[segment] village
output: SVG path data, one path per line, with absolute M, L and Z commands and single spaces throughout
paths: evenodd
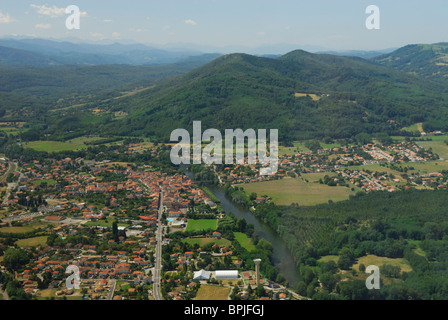
M 108 161 L 91 161 L 81 158 L 60 160 L 48 159 L 43 164 L 36 160 L 21 164 L 19 169 L 13 173 L 13 183 L 8 183 L 8 195 L 2 205 L 3 213 L 0 224 L 0 249 L 5 253 L 12 244 L 18 245 L 29 256 L 29 261 L 18 269 L 10 270 L 4 264 L 0 264 L 0 272 L 12 273 L 29 298 L 41 299 L 140 300 L 154 299 L 153 287 L 158 224 L 159 217 L 163 222 L 163 254 L 174 251 L 163 259 L 164 276 L 161 281 L 163 299 L 181 300 L 195 298 L 200 286 L 214 285 L 222 287 L 225 293 L 222 299 L 254 299 L 256 286 L 253 273 L 234 250 L 231 243 L 218 229 L 220 219 L 225 215 L 203 190 L 199 188 L 183 173 L 167 174 L 150 166 L 136 167 L 128 163 L 115 163 Z M 271 290 L 262 293 L 263 299 L 289 299 L 293 296 L 283 287 L 265 279 L 259 282 Z M 67 288 L 66 280 L 71 274 L 65 272 L 69 266 L 79 268 L 80 289 Z M 169 233 L 179 231 L 188 235 L 189 229 L 195 230 L 192 238 L 188 237 L 182 242 L 168 238 Z M 230 284 L 228 276 L 224 276 L 225 284 L 215 270 L 223 267 L 233 271 Z M 163 194 L 163 216 L 158 216 L 161 194 Z M 201 224 L 212 221 L 211 227 L 200 228 Z M 192 211 L 197 219 L 186 218 Z M 223 265 L 230 257 L 232 263 Z M 201 220 L 201 214 L 210 219 Z

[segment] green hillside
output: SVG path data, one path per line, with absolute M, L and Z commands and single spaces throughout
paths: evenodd
M 410 73 L 420 75 L 429 78 L 446 81 L 448 76 L 448 43 L 438 43 L 436 44 L 423 44 L 409 45 L 399 49 L 389 54 L 383 55 L 373 58 L 373 61 L 392 68 Z
M 167 140 L 171 131 L 176 128 L 191 128 L 193 120 L 202 120 L 203 127 L 220 129 L 233 128 L 277 128 L 282 140 L 327 137 L 340 138 L 353 136 L 361 132 L 388 132 L 392 134 L 402 127 L 418 122 L 440 120 L 433 125 L 445 127 L 443 119 L 448 119 L 448 101 L 445 87 L 435 82 L 423 80 L 417 76 L 394 70 L 360 58 L 344 57 L 325 54 L 313 54 L 298 50 L 276 59 L 257 57 L 244 54 L 235 54 L 223 56 L 204 66 L 131 97 L 120 100 L 109 106 L 113 111 L 125 110 L 131 114 L 127 118 L 103 127 L 103 131 L 123 135 L 155 135 Z M 296 93 L 312 94 L 320 98 L 297 97 Z M 396 126 L 391 126 L 386 122 L 391 119 L 396 120 Z

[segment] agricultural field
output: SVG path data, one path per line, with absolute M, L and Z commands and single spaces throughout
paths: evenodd
M 201 285 L 197 293 L 195 300 L 228 300 L 229 295 L 231 291 L 231 287 L 224 287 L 213 285 Z
M 33 228 L 32 228 L 28 226 L 16 226 L 14 227 L 6 227 L 0 228 L 0 232 L 3 233 L 24 233 L 28 232 L 33 231 Z
M 41 237 L 37 237 L 19 240 L 14 243 L 20 247 L 24 247 L 28 246 L 30 247 L 43 246 L 47 243 L 47 236 L 39 236 Z
M 197 220 L 189 219 L 188 222 L 187 226 L 186 231 L 200 231 L 212 229 L 210 230 L 214 231 L 217 229 L 217 224 L 218 220 L 216 219 L 207 219 Z
M 240 186 L 249 194 L 254 192 L 260 195 L 267 195 L 273 199 L 273 202 L 279 205 L 289 205 L 293 203 L 297 203 L 300 205 L 309 206 L 328 202 L 330 200 L 335 202 L 338 201 L 347 200 L 351 194 L 356 192 L 344 186 L 332 187 L 318 183 L 319 179 L 324 177 L 327 173 L 313 173 L 311 174 L 303 174 L 302 177 L 296 178 L 292 178 L 288 177 L 278 180 L 245 184 Z
M 98 137 L 79 137 L 65 142 L 59 141 L 36 141 L 24 143 L 24 148 L 31 148 L 37 151 L 55 152 L 68 151 L 74 151 L 84 149 L 89 146 L 84 143 L 93 141 L 102 140 Z

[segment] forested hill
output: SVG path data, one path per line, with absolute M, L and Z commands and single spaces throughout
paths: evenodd
M 448 43 L 439 43 L 435 44 L 421 44 L 409 45 L 399 49 L 391 53 L 375 57 L 371 60 L 384 65 L 399 70 L 414 74 L 420 75 L 426 78 L 433 79 L 440 81 L 448 82 Z
M 257 57 L 245 54 L 232 54 L 221 57 L 180 77 L 160 84 L 154 88 L 125 99 L 121 99 L 109 107 L 114 111 L 125 110 L 131 116 L 103 128 L 104 132 L 126 135 L 153 135 L 168 139 L 171 131 L 176 128 L 191 128 L 193 120 L 201 120 L 204 127 L 221 129 L 232 128 L 277 128 L 282 140 L 327 137 L 341 138 L 353 136 L 361 132 L 395 132 L 401 127 L 417 122 L 426 122 L 441 129 L 447 129 L 448 111 L 447 87 L 437 82 L 428 80 L 360 58 L 310 53 L 298 50 L 276 59 Z M 391 126 L 389 120 L 395 120 L 395 125 Z

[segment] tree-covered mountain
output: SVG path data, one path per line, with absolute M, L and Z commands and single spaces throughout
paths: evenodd
M 375 57 L 372 60 L 383 65 L 412 74 L 420 75 L 426 78 L 447 81 L 448 77 L 448 43 L 437 43 L 435 44 L 416 44 L 403 47 L 391 53 Z
M 131 116 L 101 128 L 105 132 L 126 135 L 154 135 L 166 140 L 174 128 L 191 128 L 193 120 L 202 120 L 203 127 L 223 130 L 227 128 L 278 128 L 281 140 L 327 137 L 350 137 L 362 132 L 385 132 L 396 133 L 399 127 L 418 122 L 427 122 L 436 127 L 448 128 L 448 103 L 447 88 L 441 84 L 383 66 L 377 63 L 360 58 L 310 53 L 298 50 L 276 59 L 257 57 L 245 54 L 232 54 L 221 57 L 184 75 L 160 84 L 155 87 L 128 98 L 121 99 L 108 106 L 113 111 L 125 110 Z M 393 126 L 389 120 L 395 120 Z

